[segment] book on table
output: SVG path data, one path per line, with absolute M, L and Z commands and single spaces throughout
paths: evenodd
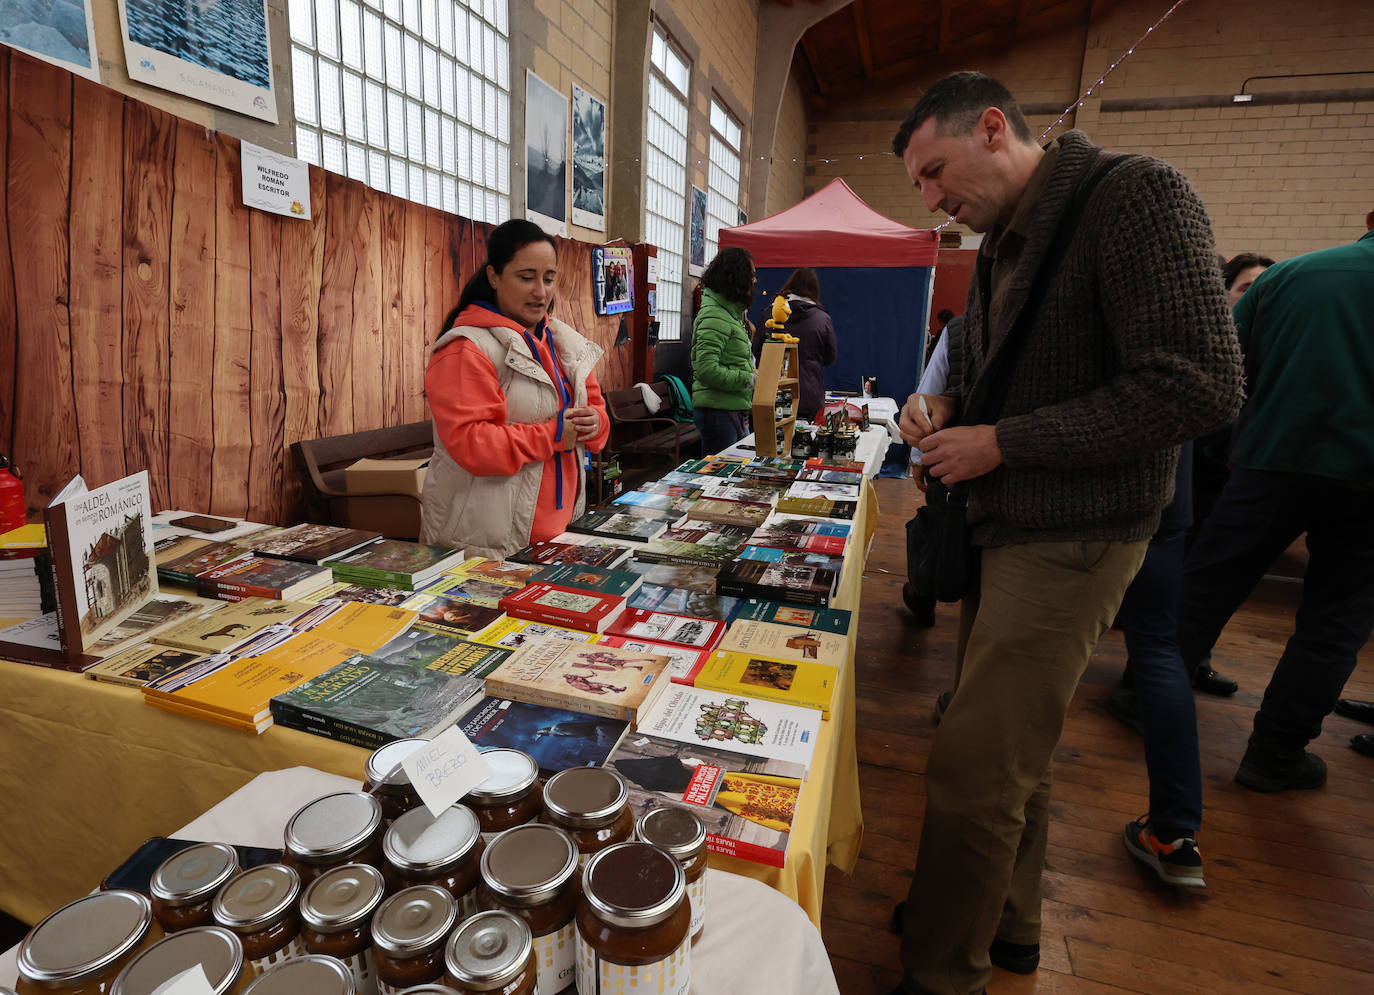
M 666 517 L 680 517 L 689 510 L 694 502 L 701 495 L 692 496 L 657 493 L 646 491 L 628 491 L 613 499 L 612 505 L 619 508 L 636 507 Z
M 676 683 L 691 684 L 708 657 L 708 652 L 683 646 L 615 635 L 603 635 L 597 641 L 598 646 L 609 646 L 637 653 L 648 653 L 666 656 L 670 660 L 669 671 L 670 680 Z
M 476 703 L 455 723 L 479 750 L 510 748 L 522 750 L 534 758 L 544 778 L 573 767 L 603 765 L 614 751 L 630 726 L 628 721 L 497 697 L 488 696 Z
M 615 540 L 625 540 L 643 542 L 651 541 L 669 528 L 677 524 L 681 517 L 673 518 L 657 517 L 643 518 L 613 510 L 589 511 L 571 522 L 568 527 L 569 532 L 598 536 Z
M 229 651 L 270 626 L 289 623 L 307 609 L 307 605 L 297 602 L 255 598 L 248 598 L 238 602 L 226 603 L 183 620 L 173 627 L 154 633 L 150 640 L 160 645 L 206 655 Z
M 547 638 L 532 640 L 486 677 L 487 695 L 626 720 L 634 724 L 640 711 L 650 705 L 671 681 L 668 673 L 670 661 L 666 655 L 623 650 L 608 646 L 592 645 Z
M 732 623 L 719 645 L 718 650 L 752 654 L 780 660 L 814 662 L 834 668 L 842 668 L 848 659 L 848 636 L 828 632 L 820 628 L 808 628 L 739 618 Z
M 748 540 L 748 545 L 803 552 L 812 552 L 835 556 L 843 556 L 848 540 L 843 537 L 803 532 L 788 529 L 779 530 L 766 525 L 753 533 Z
M 278 725 L 373 749 L 400 738 L 432 738 L 452 725 L 482 692 L 483 682 L 481 678 L 382 660 L 361 654 L 335 666 L 308 681 L 272 697 L 269 706 L 272 717 Z
M 701 499 L 694 503 L 688 513 L 689 521 L 708 522 L 757 529 L 773 511 L 773 504 L 712 497 Z
M 758 758 L 780 760 L 798 764 L 809 775 L 821 721 L 820 711 L 705 688 L 675 686 L 670 688 L 642 715 L 638 731 L 689 745 L 705 745 Z
M 865 465 L 862 461 L 816 456 L 808 459 L 805 465 L 807 469 L 821 469 L 853 473 L 864 476 Z
M 797 482 L 837 484 L 855 488 L 854 495 L 864 479 L 862 471 L 851 471 L 819 466 L 807 466 L 800 471 L 796 477 Z
M 852 521 L 843 519 L 829 519 L 816 517 L 795 515 L 775 512 L 764 524 L 761 528 L 774 532 L 838 537 L 848 539 L 852 531 Z
M 502 615 L 485 628 L 469 637 L 475 643 L 509 649 L 520 649 L 535 639 L 550 638 L 583 643 L 593 643 L 598 639 L 597 634 L 582 630 Z
M 483 578 L 494 582 L 516 587 L 522 586 L 533 576 L 537 568 L 532 565 L 515 561 L 481 557 L 474 557 L 445 572 L 451 575 L 458 576 Z
M 719 566 L 737 554 L 747 539 L 731 526 L 720 526 L 715 529 L 704 528 L 688 529 L 682 528 L 670 530 L 635 553 L 635 560 L 646 563 L 662 563 L 689 566 L 705 565 L 718 570 Z
M 514 553 L 511 558 L 518 562 L 541 565 L 553 563 L 568 563 L 594 565 L 610 568 L 618 565 L 629 557 L 631 551 L 624 547 L 588 544 L 552 540 L 537 542 Z
M 676 473 L 712 477 L 730 477 L 737 476 L 744 468 L 747 461 L 737 458 L 716 456 L 703 459 L 695 459 L 687 460 L 676 468 Z
M 696 650 L 711 650 L 718 644 L 726 629 L 725 623 L 718 620 L 628 607 L 608 630 L 608 634 L 622 636 L 633 639 L 644 639 L 683 646 Z
M 71 671 L 79 673 L 100 660 L 97 656 L 81 653 L 73 655 L 62 648 L 57 615 L 55 611 L 23 620 L 0 630 L 0 660 L 15 662 Z
M 330 567 L 267 557 L 247 556 L 230 562 L 200 575 L 197 580 L 198 593 L 203 597 L 210 597 L 230 601 L 240 600 L 246 597 L 258 597 L 293 601 L 332 583 Z
M 0 533 L 0 560 L 13 559 L 31 559 L 48 546 L 46 528 L 41 523 L 29 523 Z
M 559 586 L 541 582 L 534 582 L 500 600 L 500 607 L 509 615 L 533 621 L 549 623 L 592 632 L 603 632 L 624 610 L 625 598 L 617 595 Z
M 282 529 L 251 540 L 244 544 L 258 555 L 319 565 L 340 557 L 380 538 L 379 532 L 312 523 L 306 523 Z
M 818 710 L 823 718 L 828 718 L 831 700 L 839 675 L 837 668 L 816 662 L 776 660 L 756 655 L 726 651 L 715 651 L 696 676 L 695 687 L 718 691 Z
M 757 598 L 794 602 L 822 607 L 828 606 L 838 584 L 838 575 L 834 570 L 806 563 L 793 563 L 740 557 L 731 560 L 723 566 L 717 576 L 716 589 L 720 595 L 741 598 Z
M 800 497 L 782 496 L 776 506 L 776 512 L 800 516 L 852 520 L 856 515 L 858 506 L 856 500 L 838 500 L 820 497 Z
M 777 465 L 752 464 L 744 468 L 739 475 L 739 479 L 757 483 L 764 482 L 778 484 L 790 485 L 794 480 L 800 468 L 794 465 L 796 461 Z
M 414 595 L 414 591 L 357 584 L 335 582 L 300 598 L 301 603 L 315 605 L 327 600 L 342 601 L 366 602 L 375 604 L 399 606 Z
M 814 628 L 844 636 L 848 635 L 851 622 L 851 612 L 841 609 L 796 605 L 769 599 L 748 598 L 740 599 L 731 621 L 745 619 L 806 628 Z
M 741 479 L 723 479 L 712 483 L 704 495 L 702 499 L 719 499 L 768 505 L 772 508 L 786 488 L 770 482 Z
M 173 671 L 188 665 L 201 658 L 197 653 L 176 649 L 149 642 L 137 644 L 103 659 L 85 671 L 85 676 L 97 681 L 139 688 Z
M 85 653 L 119 623 L 160 592 L 153 549 L 148 472 L 143 471 L 90 490 L 79 475 L 67 484 L 44 512 L 44 524 L 50 550 L 61 651 L 73 659 Z
M 702 487 L 687 483 L 674 483 L 661 479 L 640 485 L 638 493 L 665 495 L 670 497 L 683 498 L 695 500 L 703 496 L 704 492 Z
M 87 649 L 94 655 L 105 656 L 127 646 L 154 638 L 161 632 L 174 628 L 182 622 L 206 613 L 217 611 L 224 603 L 196 597 L 179 598 L 160 594 L 140 605 L 133 613 L 125 617 Z
M 626 598 L 637 590 L 643 582 L 642 576 L 634 571 L 602 568 L 588 565 L 568 564 L 550 564 L 539 569 L 530 582 L 544 583 L 560 587 L 602 593 Z
M 405 609 L 419 613 L 415 623 L 467 636 L 480 631 L 504 616 L 500 608 L 447 593 L 422 591 L 416 593 L 401 606 Z
M 677 564 L 652 562 L 636 558 L 625 564 L 625 569 L 639 574 L 643 579 L 643 585 L 631 597 L 632 602 L 637 600 L 644 587 L 656 585 L 660 587 L 684 589 L 707 593 L 714 592 L 716 574 L 719 568 L 718 564 L 699 562 Z M 646 604 L 638 604 L 637 607 L 653 607 Z
M 628 607 L 652 611 L 670 612 L 674 614 L 728 622 L 732 620 L 739 604 L 739 599 L 717 596 L 707 592 L 714 587 L 714 575 L 712 575 L 710 588 L 706 591 L 645 583 L 627 600 Z
M 789 499 L 803 499 L 816 498 L 834 501 L 857 501 L 860 487 L 856 484 L 803 481 L 799 480 L 790 487 L 784 496 Z
M 789 840 L 806 771 L 801 765 L 787 761 L 750 756 L 711 745 L 679 742 L 655 735 L 637 732 L 626 735 L 605 766 L 618 772 L 628 782 L 631 807 L 636 818 L 663 806 L 682 807 L 699 817 L 706 829 L 709 850 L 774 867 L 785 866 Z
M 157 547 L 168 541 L 168 554 L 157 553 L 157 570 L 159 578 L 164 583 L 196 586 L 199 575 L 251 554 L 236 544 L 188 537 L 170 537 L 169 540 L 158 541 Z M 172 556 L 173 551 L 181 554 Z
M 465 560 L 462 550 L 385 538 L 380 538 L 329 561 L 335 580 L 401 589 L 417 589 Z
M 377 661 L 476 677 L 484 677 L 512 655 L 512 650 L 475 643 L 451 633 L 417 625 L 397 635 L 382 646 L 367 655 Z
M 448 597 L 461 599 L 490 608 L 497 608 L 501 599 L 524 586 L 524 582 L 514 584 L 497 581 L 482 577 L 446 573 L 427 584 L 416 593 L 435 594 L 442 594 Z

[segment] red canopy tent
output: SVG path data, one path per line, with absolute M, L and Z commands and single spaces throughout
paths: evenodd
M 938 235 L 934 230 L 909 228 L 874 211 L 838 177 L 794 207 L 757 222 L 719 231 L 719 247 L 741 247 L 751 252 L 758 272 L 758 296 L 750 313 L 756 324 L 767 317 L 774 297 L 794 268 L 805 266 L 818 270 L 823 304 L 832 316 L 839 346 L 839 360 L 825 372 L 827 388 L 858 392 L 863 376 L 879 375 L 879 391 L 902 398 L 913 389 L 920 372 L 931 273 L 937 259 Z

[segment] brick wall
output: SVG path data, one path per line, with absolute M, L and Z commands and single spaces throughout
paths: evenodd
M 807 135 L 807 117 L 800 86 L 794 76 L 789 76 L 783 96 L 771 157 L 765 216 L 771 216 L 796 204 L 806 196 L 805 170 Z
M 1374 207 L 1374 102 L 1103 111 L 1096 95 L 1069 120 L 1106 147 L 1155 154 L 1188 174 L 1213 217 L 1219 250 L 1226 254 L 1255 249 L 1280 258 L 1352 240 L 1364 231 L 1364 214 Z M 1361 0 L 1328 0 L 1298 8 L 1279 0 L 1211 0 L 1184 6 L 1117 69 L 1101 92 L 1102 99 L 1115 100 L 1239 93 L 1246 79 L 1253 76 L 1352 73 L 1374 69 L 1374 7 Z M 1002 79 L 1022 102 L 1071 102 L 1158 17 L 1164 8 L 1154 0 L 1125 0 L 1096 15 L 1088 30 L 1025 40 L 1008 50 L 932 66 L 916 84 L 884 93 L 873 90 L 855 102 L 849 119 L 835 111 L 809 125 L 807 192 L 840 174 L 876 209 L 907 224 L 928 225 L 944 220 L 925 212 L 899 161 L 885 154 L 903 113 L 926 84 L 952 70 L 977 67 Z M 1252 81 L 1246 92 L 1374 86 L 1374 74 Z M 1033 116 L 1030 123 L 1037 134 L 1054 118 Z

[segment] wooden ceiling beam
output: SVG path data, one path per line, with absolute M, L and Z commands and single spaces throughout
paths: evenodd
M 872 80 L 874 69 L 867 14 L 865 7 L 866 0 L 854 0 L 851 7 L 863 72 L 864 81 Z
M 820 70 L 819 61 L 808 33 L 802 36 L 800 44 L 816 85 L 817 92 L 823 97 L 827 95 L 830 89 L 830 85 Z

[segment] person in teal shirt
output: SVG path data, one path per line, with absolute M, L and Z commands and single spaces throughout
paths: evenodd
M 1235 469 L 1189 554 L 1184 582 L 1179 638 L 1182 654 L 1190 669 L 1209 657 L 1220 632 L 1275 558 L 1305 531 L 1310 556 L 1293 631 L 1266 691 L 1235 780 L 1257 792 L 1320 787 L 1326 780 L 1326 763 L 1305 749 L 1332 710 L 1374 626 L 1374 233 L 1372 229 L 1355 243 L 1283 260 L 1265 271 L 1235 306 L 1234 316 L 1245 359 L 1248 398 L 1235 426 L 1229 457 Z M 1366 223 L 1374 229 L 1374 211 Z

